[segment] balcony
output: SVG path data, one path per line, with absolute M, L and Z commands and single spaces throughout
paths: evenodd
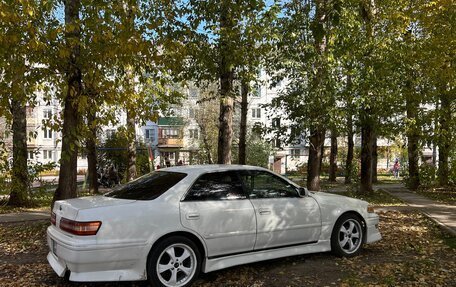
M 29 148 L 33 148 L 37 147 L 37 141 L 35 137 L 29 137 L 28 135 L 27 140 L 27 147 Z
M 183 139 L 181 138 L 159 138 L 158 141 L 158 147 L 168 147 L 179 148 L 183 147 Z

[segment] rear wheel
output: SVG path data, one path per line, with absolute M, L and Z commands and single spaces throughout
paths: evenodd
M 157 244 L 150 253 L 148 263 L 148 276 L 152 286 L 189 286 L 199 274 L 201 266 L 201 255 L 195 243 L 187 238 L 180 236 L 174 236 L 165 239 Z
M 359 217 L 353 214 L 345 214 L 337 220 L 332 233 L 331 240 L 331 244 L 332 250 L 337 256 L 344 257 L 350 257 L 354 256 L 358 254 L 362 248 L 364 238 L 364 234 L 362 226 L 362 222 Z

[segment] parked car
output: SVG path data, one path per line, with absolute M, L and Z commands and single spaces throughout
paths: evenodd
M 320 192 L 310 192 L 287 179 L 262 168 L 247 166 L 225 165 L 205 165 L 201 166 L 181 166 L 162 169 L 141 177 L 102 196 L 85 197 L 54 202 L 51 220 L 52 224 L 47 230 L 47 238 L 50 251 L 47 258 L 54 271 L 61 277 L 70 271 L 69 281 L 116 281 L 149 280 L 153 286 L 188 286 L 202 272 L 209 272 L 237 265 L 271 259 L 308 253 L 332 251 L 337 255 L 350 257 L 359 253 L 364 243 L 370 243 L 381 239 L 378 227 L 379 219 L 367 202 L 347 197 Z

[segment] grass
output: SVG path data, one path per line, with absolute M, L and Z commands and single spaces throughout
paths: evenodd
M 51 201 L 52 203 L 54 193 L 53 190 L 47 189 L 37 190 L 33 191 L 31 196 L 30 201 L 27 207 L 15 207 L 7 206 L 8 198 L 9 197 L 5 197 L 0 200 L 0 214 L 12 213 L 21 212 L 46 211 L 50 211 Z M 78 197 L 94 195 L 80 190 L 78 192 Z
M 36 192 L 32 197 L 27 207 L 12 207 L 7 205 L 8 198 L 4 198 L 0 200 L 0 214 L 12 213 L 21 212 L 46 211 L 50 211 L 50 207 L 52 200 L 53 196 L 53 192 Z

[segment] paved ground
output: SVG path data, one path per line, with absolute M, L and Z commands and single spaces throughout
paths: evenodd
M 449 232 L 456 237 L 456 206 L 452 205 L 445 204 L 439 203 L 418 194 L 411 192 L 400 183 L 395 184 L 387 184 L 377 185 L 376 188 L 380 188 L 386 191 L 392 195 L 402 200 L 406 203 L 412 208 L 424 213 L 438 224 Z
M 47 220 L 51 217 L 50 216 L 49 212 L 36 211 L 34 212 L 20 212 L 14 213 L 0 214 L 0 223 L 15 223 L 28 221 Z

